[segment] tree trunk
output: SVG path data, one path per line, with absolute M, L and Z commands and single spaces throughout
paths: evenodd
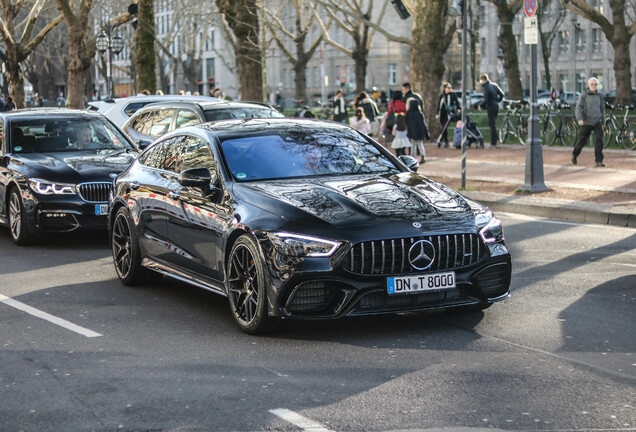
M 410 77 L 412 88 L 415 92 L 421 93 L 424 104 L 424 111 L 431 136 L 435 135 L 442 129 L 435 117 L 439 90 L 445 71 L 444 56 L 449 46 L 450 39 L 455 30 L 454 22 L 447 28 L 446 24 L 448 16 L 448 4 L 446 0 L 424 0 L 416 10 L 412 28 L 412 42 L 410 66 Z
M 155 94 L 157 83 L 156 78 L 155 49 L 154 45 L 155 35 L 154 3 L 153 0 L 139 0 L 138 7 L 138 24 L 135 36 L 135 59 L 136 79 L 137 93 L 146 89 Z
M 237 46 L 235 52 L 236 60 L 239 76 L 239 81 L 241 100 L 254 101 L 263 101 L 262 80 L 262 64 L 259 37 L 259 25 L 256 0 L 216 0 L 216 4 L 224 16 L 235 37 Z
M 85 91 L 85 71 L 91 66 L 91 58 L 86 59 L 85 38 L 85 28 L 84 30 L 78 20 L 75 24 L 67 25 L 69 29 L 68 33 L 69 37 L 69 59 L 67 69 L 68 73 L 67 78 L 67 97 L 66 106 L 69 108 L 80 109 L 84 109 L 85 105 L 84 101 Z
M 620 7 L 619 2 L 613 2 L 612 10 L 613 18 L 613 34 L 610 40 L 614 50 L 614 69 L 616 81 L 616 96 L 615 103 L 618 104 L 628 105 L 634 102 L 633 93 L 631 89 L 631 62 L 629 46 L 633 34 L 629 34 L 625 22 L 624 7 Z
M 13 99 L 17 109 L 24 108 L 25 106 L 24 77 L 17 56 L 15 45 L 6 45 L 7 50 L 6 53 L 8 59 L 6 63 L 8 67 L 7 71 L 9 84 L 10 93 Z
M 513 32 L 512 25 L 515 15 L 519 9 L 513 11 L 509 9 L 508 4 L 504 1 L 499 1 L 495 3 L 500 23 L 500 34 L 499 40 L 503 55 L 503 63 L 508 83 L 508 98 L 520 100 L 523 99 L 523 91 L 520 77 L 517 48 L 516 47 L 516 40 Z
M 294 40 L 296 51 L 296 60 L 293 64 L 295 76 L 295 96 L 296 100 L 302 100 L 304 104 L 309 105 L 308 103 L 306 90 L 307 84 L 306 74 L 307 68 L 307 63 L 309 59 L 305 50 L 306 33 L 304 33 L 301 24 L 300 20 L 297 16 L 296 23 L 296 31 L 299 36 Z
M 368 63 L 368 50 L 366 50 L 362 44 L 358 44 L 359 48 L 356 49 L 353 53 L 353 57 L 355 64 L 356 88 L 356 93 L 360 94 L 359 93 L 366 90 L 366 75 Z

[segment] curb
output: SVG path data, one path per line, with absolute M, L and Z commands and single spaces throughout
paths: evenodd
M 609 205 L 604 205 L 557 199 L 546 199 L 515 195 L 511 196 L 489 192 L 465 191 L 459 191 L 465 196 L 484 205 L 488 206 L 491 210 L 523 214 L 585 223 L 602 224 L 624 227 L 636 228 L 636 211 L 631 207 L 625 208 Z

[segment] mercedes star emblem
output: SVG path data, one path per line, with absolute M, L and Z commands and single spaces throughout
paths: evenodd
M 419 229 L 419 227 L 420 229 L 422 225 L 420 224 L 422 223 L 417 222 L 413 222 L 412 226 Z
M 433 245 L 430 241 L 426 240 L 420 240 L 413 244 L 409 250 L 408 257 L 412 267 L 418 270 L 424 270 L 430 267 L 434 261 L 435 257 L 435 249 Z

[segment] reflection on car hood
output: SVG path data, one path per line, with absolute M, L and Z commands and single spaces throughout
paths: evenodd
M 24 154 L 15 159 L 28 166 L 28 177 L 71 183 L 76 183 L 80 181 L 111 180 L 110 173 L 120 174 L 135 158 L 137 154 L 110 150 L 96 150 L 98 151 L 66 152 L 31 154 Z
M 402 173 L 391 176 L 367 175 L 331 177 L 319 177 L 299 180 L 295 179 L 242 184 L 234 189 L 242 191 L 243 198 L 252 204 L 281 216 L 294 220 L 302 219 L 314 224 L 321 221 L 331 225 L 346 226 L 378 225 L 384 222 L 397 222 L 402 221 L 408 224 L 434 222 L 437 230 L 443 231 L 446 224 L 454 229 L 458 229 L 458 224 L 465 223 L 468 230 L 474 228 L 473 212 L 470 205 L 461 195 L 447 187 L 415 173 Z

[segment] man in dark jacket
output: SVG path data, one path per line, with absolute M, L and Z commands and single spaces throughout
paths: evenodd
M 344 123 L 347 117 L 347 112 L 345 100 L 343 96 L 343 92 L 340 90 L 338 90 L 334 98 L 333 103 L 333 116 L 334 114 L 333 120 L 337 122 Z
M 604 110 L 605 104 L 602 94 L 598 92 L 599 80 L 593 77 L 588 80 L 588 90 L 582 93 L 576 105 L 576 118 L 581 128 L 579 141 L 573 150 L 572 163 L 576 165 L 578 156 L 580 155 L 582 149 L 593 130 L 595 137 L 595 167 L 604 167 L 603 158 L 603 127 L 605 116 Z
M 411 98 L 415 98 L 418 102 L 419 108 L 423 113 L 423 103 L 422 99 L 420 95 L 412 91 L 411 86 L 409 82 L 406 82 L 402 84 L 402 100 L 406 105 L 407 101 Z M 408 110 L 408 106 L 407 104 L 407 108 Z
M 488 75 L 483 73 L 478 76 L 483 89 L 484 101 L 479 106 L 479 111 L 483 108 L 487 109 L 491 139 L 491 146 L 496 148 L 497 140 L 497 136 L 496 121 L 499 109 L 499 102 L 503 99 L 504 93 L 498 85 L 490 81 Z

